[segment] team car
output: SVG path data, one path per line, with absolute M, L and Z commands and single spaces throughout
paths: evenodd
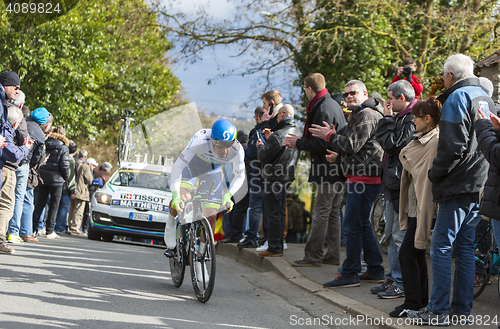
M 90 216 L 90 224 L 88 234 L 88 239 L 111 241 L 114 236 L 126 236 L 143 239 L 151 239 L 163 242 L 165 223 L 168 217 L 169 205 L 172 196 L 170 188 L 170 172 L 171 168 L 157 165 L 138 163 L 122 163 L 119 169 L 112 175 L 107 183 L 95 192 L 91 199 Z

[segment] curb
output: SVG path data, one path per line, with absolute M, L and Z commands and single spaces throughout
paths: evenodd
M 230 258 L 238 262 L 263 272 L 274 272 L 305 290 L 318 296 L 340 308 L 356 315 L 362 315 L 373 320 L 392 319 L 396 322 L 396 318 L 390 318 L 387 313 L 345 296 L 331 289 L 326 288 L 319 284 L 305 277 L 298 271 L 283 257 L 260 257 L 254 252 L 244 249 L 237 248 L 235 244 L 217 244 L 217 254 Z M 405 325 L 401 326 L 388 324 L 384 323 L 376 326 L 381 327 L 394 329 L 407 328 L 419 328 L 418 326 L 410 325 Z

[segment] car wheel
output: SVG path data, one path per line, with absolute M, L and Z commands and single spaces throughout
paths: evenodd
M 114 235 L 112 234 L 107 233 L 103 233 L 102 236 L 103 241 L 110 242 L 113 240 Z
M 101 234 L 91 229 L 93 228 L 89 227 L 88 232 L 88 239 L 98 241 L 102 240 L 101 239 Z

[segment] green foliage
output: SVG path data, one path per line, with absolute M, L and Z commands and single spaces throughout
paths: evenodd
M 140 0 L 82 0 L 70 10 L 59 16 L 31 25 L 22 20 L 10 18 L 2 7 L 0 34 L 0 53 L 3 59 L 0 68 L 17 71 L 21 78 L 21 88 L 27 96 L 26 105 L 33 109 L 44 105 L 54 116 L 55 124 L 64 126 L 70 137 L 93 137 L 106 135 L 103 127 L 119 127 L 119 108 L 128 108 L 135 111 L 134 118 L 139 122 L 180 103 L 176 96 L 181 84 L 168 68 L 168 62 L 165 56 L 171 45 L 166 39 L 165 33 L 157 27 L 155 14 Z
M 489 55 L 500 47 L 498 17 L 500 13 L 500 5 L 497 0 L 443 1 L 437 0 L 245 0 L 233 0 L 239 6 L 235 18 L 222 21 L 211 19 L 202 10 L 200 16 L 192 18 L 192 13 L 174 13 L 165 9 L 159 11 L 166 24 L 164 28 L 174 40 L 179 41 L 182 58 L 190 62 L 201 57 L 201 51 L 209 47 L 232 45 L 238 47 L 240 54 L 245 54 L 253 59 L 234 71 L 241 75 L 265 71 L 267 83 L 262 85 L 266 91 L 275 88 L 287 93 L 291 93 L 284 81 L 289 77 L 295 86 L 301 86 L 304 77 L 313 72 L 320 72 L 326 77 L 328 91 L 339 92 L 348 80 L 359 79 L 365 82 L 370 93 L 377 91 L 383 95 L 386 88 L 394 77 L 404 58 L 412 57 L 417 61 L 419 75 L 424 78 L 427 88 L 440 72 L 447 57 L 456 53 L 465 53 L 477 60 Z M 279 85 L 273 85 L 270 77 L 279 76 Z M 304 106 L 309 102 L 302 93 L 300 97 Z
M 352 27 L 355 23 L 354 19 L 342 15 L 336 22 L 335 33 L 330 31 L 322 33 L 320 37 L 315 36 L 307 39 L 302 46 L 302 51 L 296 58 L 296 63 L 300 76 L 298 83 L 302 84 L 303 79 L 309 74 L 315 72 L 321 72 L 327 80 L 327 87 L 330 92 L 343 92 L 344 85 L 347 81 L 355 79 L 363 81 L 366 85 L 369 92 L 380 92 L 386 82 L 385 69 L 391 64 L 392 54 L 389 41 L 384 37 L 374 36 L 364 29 L 344 29 L 344 27 Z M 325 30 L 330 28 L 330 23 L 322 20 L 315 25 L 317 31 Z M 385 25 L 385 20 L 379 19 L 376 24 Z M 304 104 L 307 104 L 308 100 L 304 98 Z M 343 35 L 340 39 L 338 34 Z
M 397 68 L 405 57 L 413 57 L 417 62 L 420 76 L 426 77 L 426 86 L 439 73 L 446 58 L 452 54 L 460 52 L 468 54 L 476 60 L 500 48 L 500 43 L 496 36 L 498 28 L 494 19 L 498 14 L 498 2 L 475 0 L 466 6 L 463 1 L 455 2 L 437 2 L 430 0 L 401 1 L 397 0 L 386 1 L 360 0 L 356 1 L 338 0 L 336 1 L 317 1 L 316 14 L 312 20 L 314 30 L 304 35 L 301 52 L 296 56 L 296 64 L 300 78 L 295 84 L 299 85 L 307 74 L 320 71 L 327 78 L 327 85 L 330 91 L 342 91 L 343 85 L 352 78 L 364 81 L 370 93 L 376 91 L 384 95 L 385 89 L 397 72 Z M 304 98 L 304 105 L 308 101 Z

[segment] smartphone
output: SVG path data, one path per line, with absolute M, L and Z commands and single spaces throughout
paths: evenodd
M 266 143 L 262 137 L 261 134 L 261 129 L 257 129 L 259 130 L 256 132 L 258 140 L 265 144 L 266 144 Z
M 271 102 L 269 104 L 269 110 L 268 114 L 272 116 L 273 114 L 274 104 L 275 103 Z
M 483 112 L 486 117 L 486 119 L 491 120 L 490 115 L 489 107 L 488 102 L 484 101 L 479 101 L 479 107 L 482 112 Z

